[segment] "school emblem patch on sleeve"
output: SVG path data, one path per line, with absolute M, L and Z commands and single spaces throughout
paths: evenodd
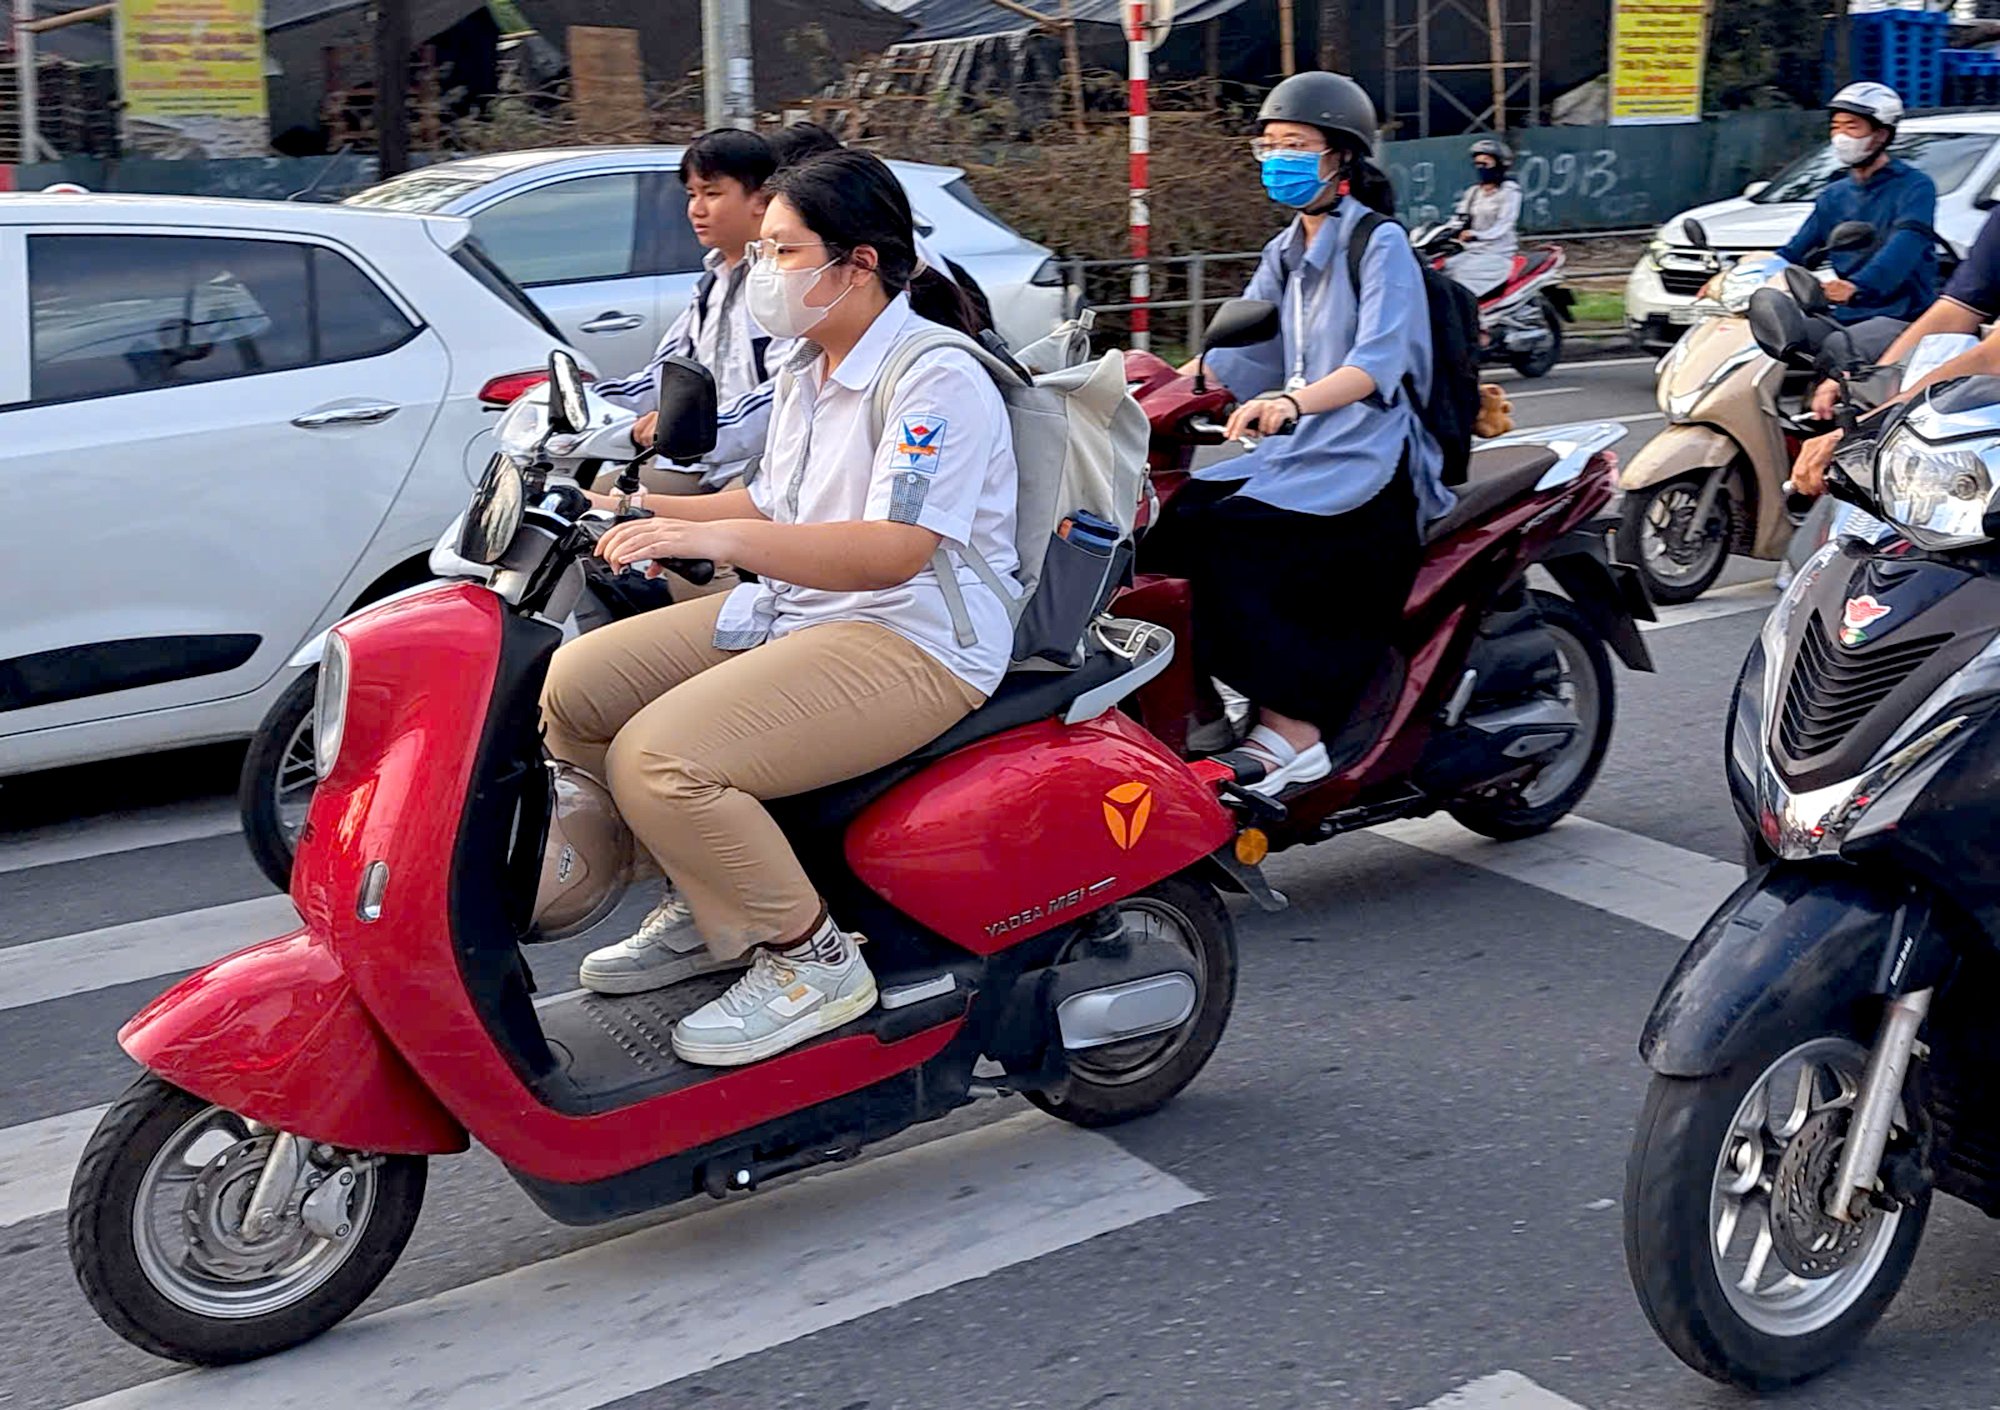
M 948 422 L 942 417 L 905 417 L 900 419 L 900 433 L 895 462 L 897 468 L 916 471 L 928 476 L 937 471 Z

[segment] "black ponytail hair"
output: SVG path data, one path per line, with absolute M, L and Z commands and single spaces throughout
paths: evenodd
M 826 152 L 780 170 L 767 188 L 774 198 L 783 197 L 834 258 L 844 263 L 862 246 L 872 247 L 878 256 L 875 275 L 888 295 L 908 291 L 913 310 L 922 317 L 974 336 L 980 323 L 968 298 L 946 271 L 917 270 L 913 218 L 906 193 L 892 171 L 874 154 L 854 148 Z

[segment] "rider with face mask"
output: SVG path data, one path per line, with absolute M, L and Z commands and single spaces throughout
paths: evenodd
M 745 286 L 752 316 L 775 338 L 800 340 L 778 378 L 762 469 L 746 488 L 648 502 L 658 517 L 621 524 L 602 537 L 598 553 L 617 567 L 654 559 L 713 559 L 758 575 L 731 593 L 668 606 L 579 637 L 557 651 L 542 701 L 549 753 L 604 780 L 635 836 L 666 873 L 687 911 L 654 943 L 611 947 L 623 967 L 583 971 L 587 987 L 623 993 L 660 988 L 703 973 L 748 966 L 728 992 L 683 1017 L 673 1030 L 673 1050 L 687 1062 L 729 1066 L 766 1058 L 869 1012 L 877 989 L 854 936 L 832 915 L 763 802 L 824 787 L 897 762 L 982 704 L 1007 671 L 1013 636 L 1006 602 L 945 545 L 973 549 L 1014 594 L 1017 469 L 1005 404 L 985 368 L 961 349 L 926 352 L 897 381 L 878 435 L 871 415 L 877 384 L 898 344 L 937 321 L 966 332 L 972 322 L 961 291 L 947 281 L 920 281 L 909 203 L 893 173 L 871 153 L 841 150 L 787 169 L 776 176 Z M 954 570 L 975 640 L 962 642 L 936 570 L 942 560 Z
M 1875 228 L 1875 242 L 1858 250 L 1834 253 L 1829 262 L 1837 277 L 1825 287 L 1836 320 L 1851 326 L 1876 317 L 1908 321 L 1919 316 L 1935 299 L 1938 277 L 1934 230 L 1937 191 L 1929 176 L 1888 153 L 1905 108 L 1897 92 L 1880 83 L 1863 81 L 1844 88 L 1829 102 L 1832 151 L 1849 174 L 1830 183 L 1819 196 L 1807 221 L 1777 253 L 1793 263 L 1822 248 L 1836 226 L 1846 221 L 1863 221 Z M 1892 327 L 1859 351 L 1878 353 L 1896 332 Z
M 1194 585 L 1193 650 L 1198 670 L 1254 701 L 1261 718 L 1239 751 L 1262 777 L 1249 786 L 1273 796 L 1327 776 L 1334 766 L 1323 740 L 1343 727 L 1389 651 L 1421 558 L 1420 525 L 1453 506 L 1441 480 L 1442 452 L 1414 410 L 1431 385 L 1432 351 L 1422 271 L 1403 228 L 1385 220 L 1366 238 L 1357 281 L 1350 277 L 1349 243 L 1369 212 L 1352 190 L 1375 141 L 1377 118 L 1368 94 L 1345 75 L 1313 71 L 1285 79 L 1266 97 L 1253 147 L 1266 193 L 1294 217 L 1264 250 L 1244 296 L 1278 305 L 1282 333 L 1262 346 L 1208 351 L 1206 369 L 1240 399 L 1227 434 L 1260 437 L 1254 451 L 1204 467 L 1178 492 L 1141 548 L 1140 569 L 1191 579 Z
M 1478 140 L 1471 150 L 1476 183 L 1462 195 L 1453 222 L 1464 250 L 1447 261 L 1444 271 L 1478 298 L 1490 293 L 1509 278 L 1518 246 L 1518 224 L 1522 203 L 1522 190 L 1509 176 L 1511 153 L 1503 143 L 1491 138 Z

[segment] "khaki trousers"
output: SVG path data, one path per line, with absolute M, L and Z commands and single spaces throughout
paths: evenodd
M 757 945 L 790 944 L 809 935 L 825 913 L 823 903 L 763 802 L 840 782 L 894 762 L 943 733 L 983 702 L 983 695 L 913 643 L 876 623 L 836 622 L 809 627 L 745 652 L 724 652 L 711 644 L 723 599 L 712 596 L 655 610 L 584 635 L 563 646 L 554 658 L 542 702 L 550 754 L 604 779 L 629 826 L 685 899 L 711 952 L 726 959 Z

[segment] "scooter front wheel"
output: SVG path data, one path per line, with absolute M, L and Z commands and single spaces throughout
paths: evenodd
M 1866 1064 L 1868 1052 L 1830 1015 L 1779 1015 L 1789 1034 L 1822 1032 L 1773 1056 L 1701 1078 L 1655 1077 L 1646 1100 L 1628 1165 L 1623 1215 L 1628 1271 L 1645 1313 L 1662 1340 L 1690 1367 L 1718 1381 L 1755 1391 L 1779 1390 L 1816 1376 L 1850 1354 L 1894 1299 L 1914 1259 L 1932 1199 L 1927 1184 L 1907 1206 L 1873 1210 L 1859 1223 L 1838 1223 L 1825 1214 L 1824 1202 Z
M 1237 971 L 1237 954 L 1233 922 L 1212 885 L 1180 874 L 1120 902 L 1119 913 L 1125 929 L 1180 948 L 1192 962 L 1197 978 L 1197 999 L 1192 1013 L 1171 1031 L 1069 1054 L 1067 1079 L 1058 1091 L 1026 1091 L 1028 1099 L 1047 1113 L 1084 1127 L 1109 1126 L 1147 1114 L 1164 1105 L 1198 1075 L 1218 1045 L 1233 1006 Z
M 368 1156 L 299 1141 L 210 1104 L 148 1073 L 108 1111 L 86 1148 L 69 1196 L 68 1229 L 71 1263 L 86 1297 L 108 1326 L 135 1346 L 161 1357 L 203 1366 L 254 1360 L 310 1340 L 346 1318 L 380 1284 L 404 1248 L 421 1209 L 428 1167 L 421 1156 Z M 254 1232 L 248 1215 L 261 1184 L 278 1198 Z M 283 1163 L 265 1179 L 274 1158 Z

